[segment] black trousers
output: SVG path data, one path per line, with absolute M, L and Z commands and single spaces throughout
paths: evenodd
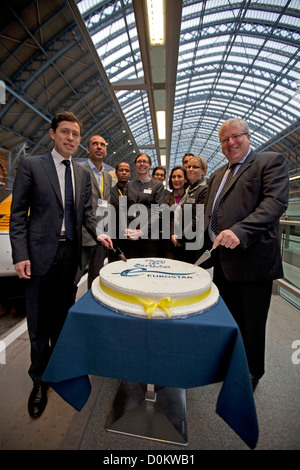
M 84 273 L 87 267 L 88 271 L 87 288 L 90 289 L 94 279 L 99 276 L 99 272 L 103 265 L 105 259 L 108 254 L 108 250 L 101 244 L 98 244 L 90 246 L 82 246 L 82 268 L 78 268 L 75 279 L 75 288 L 77 292 L 77 285 Z
M 28 330 L 31 346 L 31 364 L 28 372 L 34 383 L 34 384 L 41 384 L 43 374 L 46 368 L 52 351 L 56 343 L 66 318 L 69 309 L 72 305 L 74 301 L 74 281 L 78 263 L 77 262 L 76 244 L 68 241 L 64 241 L 59 243 L 56 255 L 53 264 L 45 276 L 32 276 L 30 280 L 26 280 L 26 305 Z
M 217 257 L 215 258 L 213 281 L 219 289 L 220 294 L 239 327 L 243 338 L 250 374 L 258 378 L 262 377 L 265 371 L 265 339 L 266 325 L 272 292 L 273 280 L 261 281 L 228 281 L 225 277 Z

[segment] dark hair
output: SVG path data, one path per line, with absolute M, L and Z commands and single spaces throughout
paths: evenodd
M 81 123 L 73 113 L 71 112 L 63 111 L 65 112 L 60 112 L 55 114 L 52 119 L 51 123 L 51 127 L 55 132 L 59 123 L 63 121 L 76 122 L 79 126 L 80 130 L 80 134 L 82 134 L 83 127 Z
M 188 181 L 186 168 L 182 166 L 179 165 L 172 168 L 170 175 L 168 184 L 170 189 L 173 190 L 172 177 L 174 171 L 177 170 L 181 170 L 183 173 L 186 180 L 184 187 L 185 189 L 188 185 Z
M 165 167 L 161 166 L 158 166 L 154 168 L 152 172 L 152 177 L 154 176 L 157 170 L 162 170 L 164 171 L 164 175 L 166 178 L 166 171 Z
M 151 158 L 148 154 L 144 153 L 139 153 L 136 157 L 134 161 L 135 164 L 137 160 L 141 155 L 145 155 L 145 158 L 146 156 L 149 162 L 151 166 L 152 165 L 152 161 Z
M 116 172 L 118 169 L 119 165 L 124 164 L 124 163 L 129 165 L 129 169 L 130 171 L 130 166 L 128 162 L 124 161 L 119 162 L 116 166 L 115 169 Z

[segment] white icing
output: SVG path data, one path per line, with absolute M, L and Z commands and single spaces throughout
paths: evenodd
M 126 261 L 119 261 L 108 264 L 100 270 L 100 276 L 93 281 L 92 288 L 92 293 L 95 299 L 117 312 L 137 317 L 148 318 L 143 306 L 117 298 L 118 293 L 141 297 L 158 302 L 163 298 L 169 297 L 173 300 L 193 297 L 208 292 L 208 296 L 199 302 L 184 306 L 171 308 L 172 312 L 171 318 L 184 318 L 188 316 L 203 313 L 217 303 L 219 296 L 218 290 L 211 280 L 210 274 L 202 268 L 188 263 L 162 258 L 137 258 Z M 166 312 L 158 306 L 151 319 L 167 319 Z M 111 296 L 102 290 L 106 287 L 113 289 L 115 295 Z M 105 287 L 101 287 L 100 280 Z
M 173 299 L 189 297 L 201 294 L 209 289 L 211 285 L 211 278 L 208 272 L 197 266 L 179 261 L 161 258 L 137 258 L 135 259 L 129 259 L 126 263 L 119 261 L 106 265 L 100 272 L 100 280 L 105 286 L 123 293 L 136 296 L 142 296 L 154 300 L 159 300 L 164 297 L 170 296 Z

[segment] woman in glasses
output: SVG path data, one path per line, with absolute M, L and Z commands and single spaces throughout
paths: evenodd
M 179 202 L 178 207 L 175 211 L 174 216 L 174 226 L 171 225 L 171 240 L 175 248 L 181 248 L 180 252 L 181 260 L 194 264 L 200 256 L 200 251 L 202 242 L 203 226 L 203 205 L 207 190 L 207 181 L 205 177 L 207 170 L 207 161 L 202 157 L 198 156 L 194 156 L 189 159 L 186 170 L 189 184 L 184 195 Z M 182 247 L 184 247 L 184 254 L 183 252 Z
M 140 153 L 135 159 L 135 163 L 136 179 L 128 182 L 125 195 L 127 196 L 127 228 L 124 230 L 128 241 L 125 256 L 129 258 L 148 257 L 157 257 L 161 255 L 160 244 L 160 228 L 161 213 L 158 206 L 162 209 L 164 204 L 164 187 L 162 183 L 152 178 L 149 173 L 152 163 L 150 156 L 144 153 Z

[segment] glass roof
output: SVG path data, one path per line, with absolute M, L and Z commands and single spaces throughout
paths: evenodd
M 170 163 L 169 168 L 181 163 L 182 156 L 188 151 L 204 157 L 208 161 L 209 173 L 213 171 L 225 161 L 218 139 L 218 130 L 223 121 L 231 117 L 239 117 L 247 120 L 250 126 L 252 147 L 259 147 L 299 119 L 300 49 L 300 0 L 269 0 L 250 2 L 234 0 L 211 0 L 203 1 L 183 0 L 182 16 L 177 74 Z M 78 0 L 77 5 L 83 17 L 110 82 L 142 78 L 144 74 L 141 59 L 134 14 L 131 0 L 100 1 L 92 0 Z M 154 166 L 157 162 L 156 152 L 148 147 L 153 147 L 154 141 L 147 95 L 144 90 L 123 90 L 115 92 L 139 149 L 151 154 Z

